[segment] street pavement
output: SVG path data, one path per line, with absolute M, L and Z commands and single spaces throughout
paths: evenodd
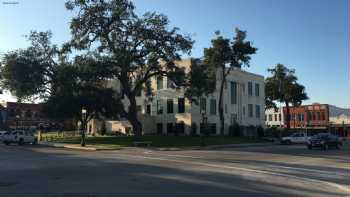
M 162 151 L 152 149 L 130 148 L 114 151 L 82 151 L 31 145 L 23 146 L 12 145 L 8 146 L 0 145 L 0 197 L 81 197 L 150 196 L 154 197 L 167 196 L 260 196 L 313 196 L 318 197 L 327 196 L 350 196 L 350 144 L 346 144 L 341 150 L 307 150 L 305 146 L 296 145 L 288 146 L 277 145 L 273 146 L 233 148 L 229 149 L 202 150 Z

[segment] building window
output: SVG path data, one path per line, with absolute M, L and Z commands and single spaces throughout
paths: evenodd
M 274 121 L 277 121 L 277 114 L 274 114 Z
M 320 112 L 317 112 L 317 120 L 321 120 L 321 117 Z
M 136 107 L 136 111 L 139 112 L 143 111 L 142 110 L 142 106 L 141 105 L 137 105 Z
M 260 114 L 261 116 L 260 111 L 260 105 L 256 105 L 255 107 L 256 111 L 255 109 L 256 113 L 256 118 L 260 118 Z M 277 118 L 276 117 L 276 119 L 277 119 Z
M 157 90 L 163 89 L 163 78 L 164 77 L 161 76 L 157 77 Z
M 157 114 L 162 114 L 163 113 L 163 109 L 162 102 L 161 100 L 157 100 Z
M 150 115 L 151 115 L 151 105 L 149 104 L 147 104 L 146 109 L 146 113 Z
M 255 86 L 255 96 L 259 97 L 260 95 L 260 85 L 256 83 Z
M 211 99 L 210 102 L 210 114 L 212 115 L 216 115 L 216 99 Z
M 200 113 L 206 113 L 206 99 L 205 98 L 201 98 L 200 101 Z
M 237 115 L 238 114 L 231 114 L 231 124 L 232 124 L 236 123 L 238 118 Z
M 248 117 L 253 117 L 253 104 L 248 104 Z
M 167 133 L 173 133 L 174 131 L 173 127 L 173 123 L 167 123 Z
M 172 99 L 168 99 L 167 102 L 167 113 L 169 114 L 173 113 L 173 100 Z
M 269 121 L 272 121 L 273 116 L 271 115 L 273 114 L 269 114 Z
M 253 86 L 252 83 L 253 82 L 248 82 L 248 96 L 252 96 L 253 94 L 253 87 L 251 86 Z
M 279 114 L 279 121 L 282 121 L 281 118 L 282 120 L 281 115 L 281 114 Z
M 237 83 L 235 82 L 231 82 L 231 104 L 237 104 Z
M 184 113 L 185 111 L 185 99 L 183 98 L 178 98 L 178 113 Z
M 157 134 L 162 134 L 163 132 L 163 124 L 161 123 L 157 123 Z
M 227 109 L 228 111 L 227 106 L 227 104 L 225 104 L 225 109 L 224 107 L 225 111 L 226 115 L 227 113 Z
M 321 114 L 321 118 L 322 120 L 326 120 L 325 116 L 325 112 L 322 112 Z
M 244 117 L 246 113 L 246 109 L 244 105 L 243 107 L 243 115 Z

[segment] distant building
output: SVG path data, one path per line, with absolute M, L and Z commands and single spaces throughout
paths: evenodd
M 1 104 L 2 109 L 4 109 L 4 112 L 0 113 L 5 116 L 3 116 L 4 122 L 6 126 L 12 129 L 20 128 L 23 129 L 37 128 L 41 125 L 45 126 L 45 125 L 49 124 L 49 120 L 43 115 L 42 110 L 43 107 L 42 104 L 21 103 L 15 102 L 6 102 Z
M 350 137 L 350 109 L 344 108 L 340 108 L 335 106 L 329 105 L 330 113 L 329 124 L 330 130 L 334 133 L 338 134 L 338 135 Z
M 265 124 L 267 128 L 272 127 L 284 127 L 284 116 L 280 108 L 269 108 L 271 109 L 266 109 L 265 114 Z
M 350 109 L 340 108 L 332 105 L 315 103 L 311 105 L 304 105 L 296 107 L 290 107 L 289 119 L 290 129 L 303 129 L 307 130 L 311 132 L 331 132 L 344 137 L 350 137 Z M 265 112 L 265 121 L 266 127 L 279 127 L 279 125 L 284 125 L 281 127 L 286 128 L 287 126 L 287 112 L 286 107 L 282 107 L 283 114 L 280 113 L 281 109 L 267 109 Z M 278 118 L 281 114 L 281 119 Z
M 322 104 L 314 103 L 316 104 L 308 105 L 304 105 L 296 107 L 290 107 L 289 117 L 289 122 L 290 128 L 298 128 L 323 129 L 327 129 L 329 121 L 329 108 L 328 104 Z M 287 111 L 286 107 L 283 107 L 283 113 L 286 118 L 287 116 Z M 287 117 L 284 122 L 284 125 L 286 128 L 287 124 Z

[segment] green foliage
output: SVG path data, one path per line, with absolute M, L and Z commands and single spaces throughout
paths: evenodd
M 207 65 L 203 64 L 203 62 L 198 59 L 191 59 L 191 69 L 187 77 L 188 77 L 187 86 L 186 90 L 185 95 L 189 100 L 195 102 L 193 103 L 198 104 L 198 99 L 202 96 L 207 95 L 215 91 L 216 87 L 216 69 Z
M 2 62 L 1 72 L 2 78 L 2 84 L 3 88 L 8 90 L 20 100 L 28 100 L 34 97 L 45 98 L 50 94 L 50 82 L 58 65 L 54 60 L 58 58 L 59 54 L 56 46 L 50 44 L 51 32 L 39 32 L 33 31 L 27 37 L 31 44 L 28 48 L 12 51 L 4 55 Z
M 295 71 L 287 68 L 281 64 L 277 64 L 275 68 L 267 70 L 273 75 L 270 77 L 266 78 L 265 83 L 265 93 L 268 107 L 275 105 L 275 101 L 291 103 L 296 106 L 301 105 L 302 101 L 308 99 L 307 95 L 305 91 L 305 87 L 297 82 L 297 78 L 295 74 Z

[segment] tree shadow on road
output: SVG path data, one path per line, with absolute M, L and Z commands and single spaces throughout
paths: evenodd
M 0 173 L 3 180 L 12 181 L 16 181 L 19 183 L 12 186 L 0 187 L 0 193 L 5 196 L 24 196 L 70 197 L 87 196 L 91 197 L 132 196 L 165 196 L 169 197 L 174 196 L 235 196 L 341 196 L 344 194 L 322 188 L 313 189 L 301 184 L 297 184 L 289 185 L 288 182 L 276 182 L 264 180 L 266 177 L 255 178 L 225 171 L 220 172 L 216 169 L 204 168 L 200 166 L 186 166 L 186 164 L 166 161 L 158 161 L 143 159 L 134 159 L 130 160 L 118 157 L 118 154 L 111 154 L 69 151 L 64 151 L 60 149 L 54 149 L 28 148 L 24 150 L 13 151 L 17 152 L 17 156 L 23 155 L 23 158 L 7 157 L 7 162 L 9 165 L 14 162 L 22 164 L 15 167 L 3 166 L 0 162 Z M 0 156 L 2 160 L 7 156 Z

